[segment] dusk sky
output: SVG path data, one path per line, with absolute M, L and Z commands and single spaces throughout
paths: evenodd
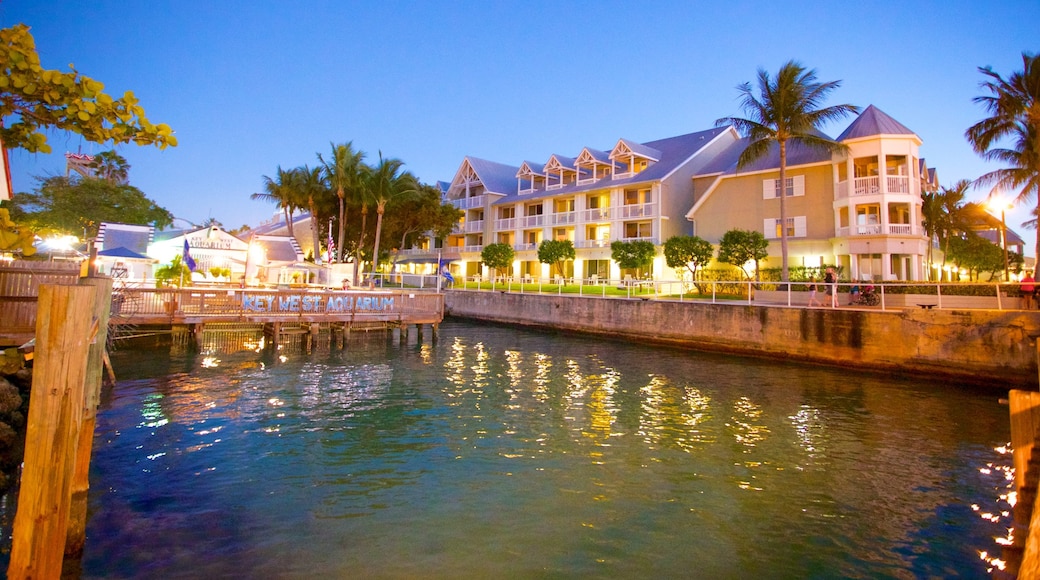
M 516 166 L 525 160 L 544 162 L 553 153 L 574 157 L 586 146 L 608 151 L 620 137 L 643 142 L 711 128 L 719 117 L 741 116 L 736 85 L 753 80 L 759 67 L 774 72 L 790 58 L 816 70 L 820 81 L 842 81 L 827 104 L 875 105 L 917 133 L 923 141 L 921 153 L 945 187 L 995 169 L 974 154 L 962 135 L 986 114 L 971 98 L 980 95 L 978 66 L 990 66 L 1005 77 L 1022 66 L 1021 53 L 1040 51 L 1040 0 L 825 3 L 777 2 L 458 2 L 98 1 L 0 0 L 0 26 L 30 25 L 44 67 L 66 71 L 70 62 L 81 73 L 103 82 L 113 97 L 132 89 L 152 122 L 171 125 L 180 143 L 175 149 L 121 145 L 116 150 L 131 163 L 130 182 L 179 218 L 198 223 L 212 216 L 229 228 L 260 223 L 274 215 L 275 205 L 249 199 L 277 169 L 316 164 L 332 143 L 351 141 L 372 160 L 382 154 L 401 159 L 423 182 L 450 181 L 466 154 Z M 12 151 L 10 161 L 15 192 L 32 191 L 36 177 L 65 173 L 64 152 L 96 153 L 113 147 L 91 143 L 76 135 L 50 131 L 51 156 Z M 1031 256 L 1035 232 L 1020 227 L 1036 199 L 1008 214 L 1008 225 L 1024 236 Z M 852 118 L 824 130 L 835 138 Z M 971 199 L 982 199 L 988 191 L 972 191 Z

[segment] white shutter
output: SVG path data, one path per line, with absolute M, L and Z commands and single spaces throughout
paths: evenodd
M 793 218 L 794 222 L 794 237 L 803 238 L 807 236 L 806 216 L 797 216 Z
M 776 197 L 776 179 L 764 179 L 763 182 L 763 199 L 772 199 Z
M 805 183 L 804 175 L 798 175 L 793 177 L 793 196 L 805 196 Z
M 777 219 L 769 218 L 765 218 L 763 228 L 765 239 L 777 239 Z

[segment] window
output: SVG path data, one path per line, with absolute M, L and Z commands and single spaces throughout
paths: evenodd
M 525 216 L 537 216 L 543 214 L 543 205 L 540 203 L 525 206 Z
M 627 222 L 625 225 L 625 238 L 648 238 L 652 237 L 652 224 L 649 222 Z
M 787 233 L 787 237 L 806 237 L 807 233 L 806 228 L 806 216 L 788 217 L 786 221 Z M 778 239 L 782 238 L 781 219 L 768 218 L 764 220 L 764 234 L 767 239 Z
M 789 197 L 796 196 L 804 196 L 804 176 L 800 175 L 787 177 L 786 195 Z M 771 199 L 778 198 L 780 194 L 779 179 L 767 179 L 763 181 L 763 199 Z
M 624 204 L 629 205 L 652 203 L 652 190 L 648 188 L 646 189 L 640 189 L 624 190 Z
M 508 207 L 503 207 L 499 208 L 499 219 L 511 219 L 515 218 L 515 206 L 510 206 Z

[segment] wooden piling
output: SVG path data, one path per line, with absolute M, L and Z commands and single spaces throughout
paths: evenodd
M 10 579 L 42 578 L 60 578 L 71 502 L 71 490 L 83 417 L 84 395 L 96 289 L 88 286 L 47 285 L 40 288 L 37 318 L 33 381 L 28 415 L 24 461 L 20 492 L 13 528 L 13 538 L 8 573 Z
M 83 420 L 77 450 L 71 490 L 71 502 L 65 547 L 65 555 L 74 556 L 81 554 L 84 546 L 87 515 L 87 503 L 89 487 L 89 468 L 92 450 L 97 410 L 100 403 L 100 395 L 108 332 L 108 320 L 110 313 L 113 279 L 107 278 L 86 278 L 81 280 L 80 284 L 95 289 L 94 316 L 98 321 L 98 333 L 89 345 L 85 379 L 84 383 Z

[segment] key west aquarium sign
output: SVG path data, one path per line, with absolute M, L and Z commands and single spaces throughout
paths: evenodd
M 323 312 L 392 311 L 394 306 L 394 296 L 332 296 L 310 295 L 255 295 L 245 294 L 242 298 L 242 306 L 243 310 L 254 312 Z

